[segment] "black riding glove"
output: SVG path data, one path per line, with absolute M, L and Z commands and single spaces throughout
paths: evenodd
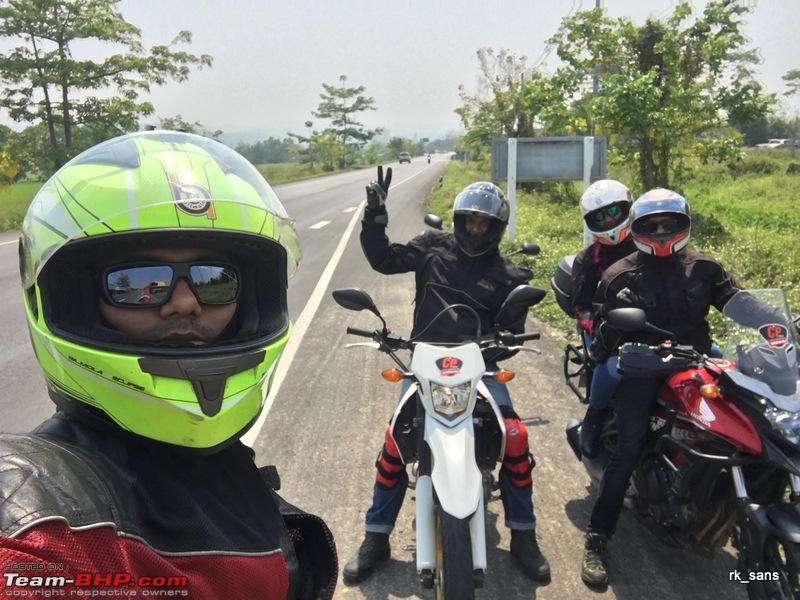
M 384 180 L 383 166 L 377 166 L 378 177 L 377 181 L 373 180 L 366 186 L 367 200 L 367 206 L 371 209 L 375 209 L 384 205 L 388 192 L 392 177 L 392 167 L 387 168 L 386 176 Z
M 616 298 L 618 307 L 622 307 L 645 308 L 645 300 L 642 298 L 627 287 L 625 287 L 617 293 Z

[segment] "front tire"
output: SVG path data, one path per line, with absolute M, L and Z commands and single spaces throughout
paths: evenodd
M 472 555 L 469 525 L 469 519 L 459 519 L 437 508 L 435 522 L 436 536 L 436 555 L 435 596 L 437 600 L 474 600 L 474 587 Z
M 747 586 L 749 600 L 800 600 L 800 544 L 789 542 L 771 536 L 766 539 L 762 552 L 762 563 L 760 571 L 747 570 L 748 575 L 751 573 L 757 577 L 761 576 L 761 580 L 750 581 Z M 775 574 L 777 580 L 773 579 L 771 574 Z M 769 580 L 765 578 L 771 576 Z

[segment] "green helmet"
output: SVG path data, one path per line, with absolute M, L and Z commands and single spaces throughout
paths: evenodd
M 62 167 L 35 195 L 24 220 L 20 242 L 20 269 L 27 316 L 34 351 L 46 377 L 50 395 L 59 407 L 82 419 L 108 425 L 160 442 L 195 449 L 216 450 L 239 438 L 254 423 L 264 404 L 277 363 L 291 331 L 286 295 L 287 283 L 299 263 L 300 251 L 294 226 L 272 188 L 247 160 L 223 144 L 197 135 L 167 131 L 150 131 L 121 136 L 91 148 Z M 162 247 L 201 247 L 225 253 L 240 269 L 241 283 L 236 312 L 224 335 L 207 345 L 167 346 L 134 340 L 103 322 L 98 306 L 98 270 L 104 257 L 136 250 Z

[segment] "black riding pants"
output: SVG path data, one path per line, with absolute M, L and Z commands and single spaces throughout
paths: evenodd
M 630 479 L 641 451 L 645 444 L 651 413 L 662 378 L 636 378 L 621 380 L 612 401 L 617 421 L 618 435 L 617 444 L 608 462 L 601 482 L 599 494 L 592 511 L 588 527 L 591 532 L 604 534 L 609 537 L 615 532 Z

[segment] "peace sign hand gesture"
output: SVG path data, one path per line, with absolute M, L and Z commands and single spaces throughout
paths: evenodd
M 392 177 L 392 167 L 387 168 L 386 176 L 384 179 L 383 168 L 380 164 L 377 168 L 378 176 L 377 181 L 373 180 L 366 186 L 367 198 L 367 205 L 371 208 L 375 208 L 384 205 L 388 192 Z

